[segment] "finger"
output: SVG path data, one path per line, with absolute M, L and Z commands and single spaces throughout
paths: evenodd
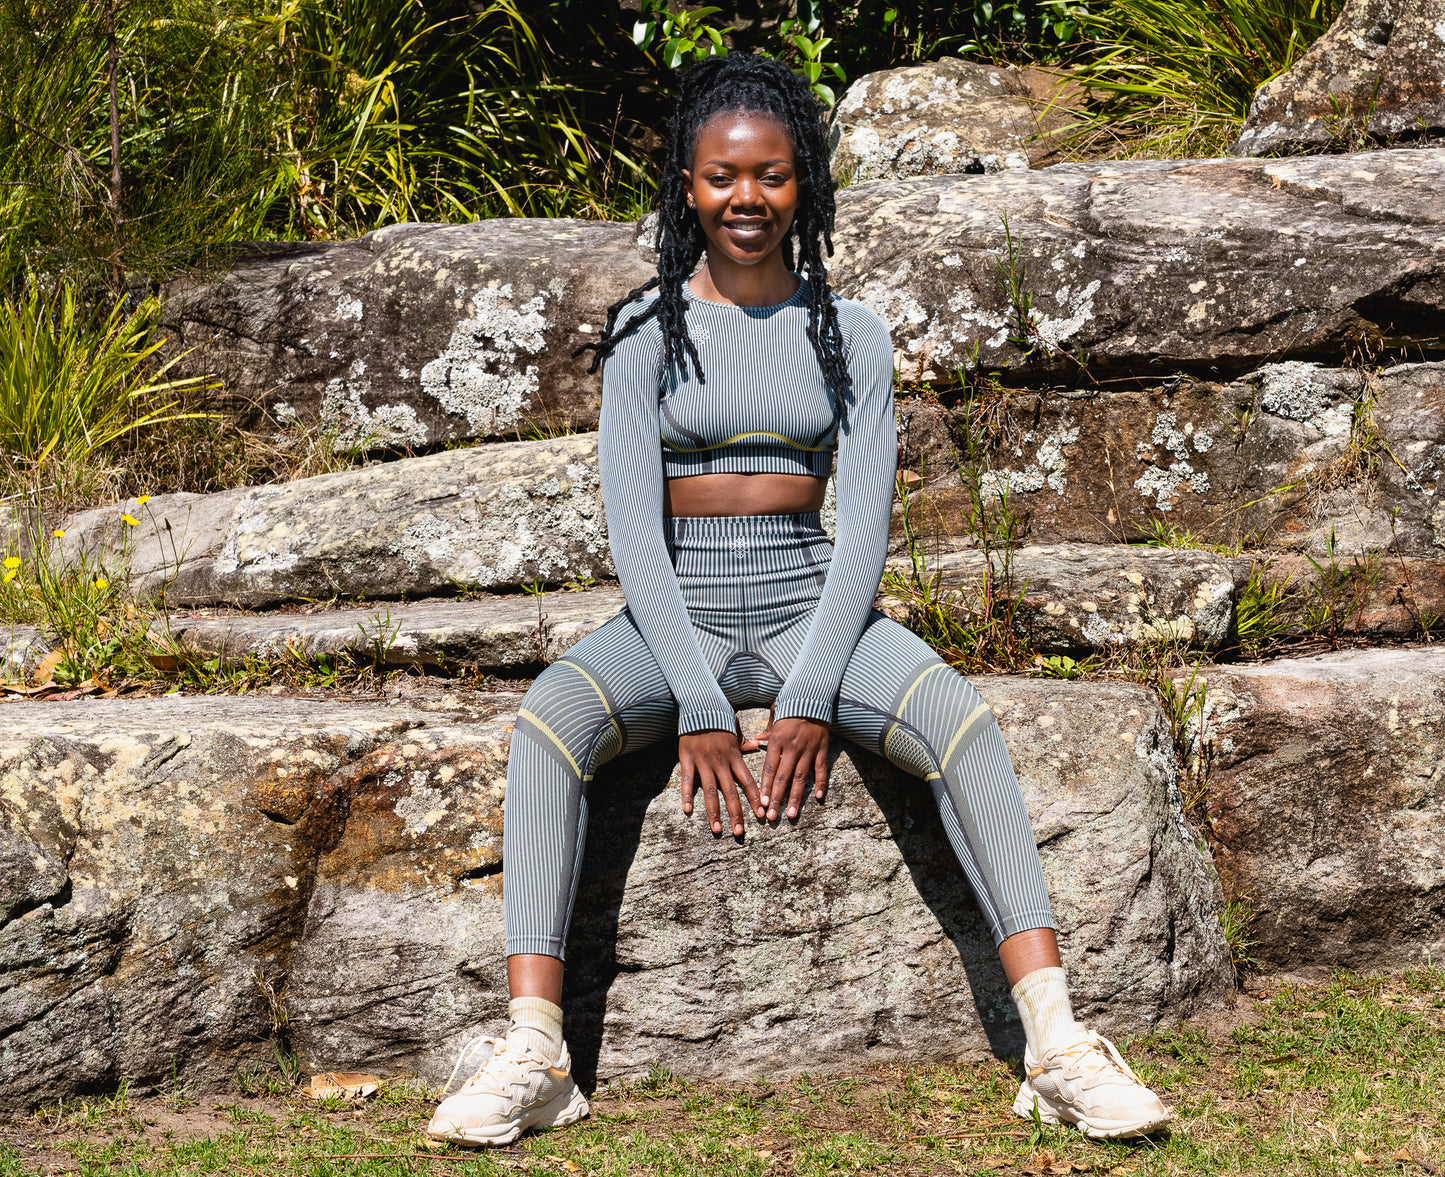
M 695 769 L 690 756 L 683 755 L 681 765 L 682 779 L 681 792 L 683 813 L 690 815 L 693 810 L 693 805 L 695 782 Z
M 793 774 L 787 814 L 790 819 L 796 819 L 801 811 L 803 801 L 814 765 L 804 757 L 800 757 L 796 762 Z
M 745 796 L 756 817 L 763 819 L 766 815 L 766 809 L 761 801 L 758 787 L 745 761 L 739 756 L 733 764 L 733 775 Z
M 768 812 L 769 820 L 776 820 L 784 810 L 792 778 L 798 762 L 798 753 L 790 747 L 780 751 L 778 767 L 774 778 Z
M 815 797 L 820 801 L 825 797 L 828 775 L 828 745 L 826 732 L 815 759 L 814 771 L 815 785 Z
M 773 792 L 773 782 L 776 777 L 781 753 L 780 745 L 769 744 L 766 755 L 760 785 L 760 800 L 764 806 L 770 806 Z M 770 818 L 776 816 L 776 812 L 768 814 Z
M 729 825 L 734 836 L 741 836 L 744 831 L 741 807 L 738 792 L 734 785 L 732 777 L 735 773 L 735 769 L 728 777 L 720 779 L 719 786 L 729 819 Z
M 712 772 L 712 767 L 709 763 L 699 767 L 700 782 L 703 793 L 705 809 L 713 834 L 720 834 L 722 830 L 717 792 L 717 783 Z
M 745 752 L 757 751 L 759 746 L 756 738 L 745 736 L 742 732 L 739 720 L 736 727 L 738 742 L 740 751 Z

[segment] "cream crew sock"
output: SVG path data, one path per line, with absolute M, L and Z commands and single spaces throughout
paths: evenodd
M 1031 1053 L 1037 1059 L 1049 1050 L 1078 1040 L 1086 1031 L 1073 1017 L 1064 969 L 1057 967 L 1034 970 L 1012 987 L 1011 993 L 1017 1006 Z
M 506 1036 L 507 1044 L 515 1049 L 539 1054 L 551 1065 L 555 1065 L 561 1057 L 563 1045 L 563 1011 L 556 1005 L 544 999 L 533 997 L 513 998 L 509 1003 L 510 1028 Z

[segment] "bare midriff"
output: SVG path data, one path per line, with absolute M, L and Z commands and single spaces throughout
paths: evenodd
M 706 516 L 714 517 L 804 513 L 819 510 L 823 503 L 827 479 L 812 476 L 769 473 L 719 473 L 667 479 L 664 485 L 664 510 L 666 515 L 683 517 Z

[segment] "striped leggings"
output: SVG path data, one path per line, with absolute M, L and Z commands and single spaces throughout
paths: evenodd
M 507 953 L 562 957 L 582 862 L 589 790 L 597 768 L 618 754 L 676 737 L 677 709 L 664 677 L 626 609 L 585 638 L 541 674 L 526 694 L 511 742 L 504 810 L 504 901 Z M 974 689 L 916 635 L 874 611 L 843 676 L 831 730 L 930 783 L 948 836 L 997 944 L 1017 931 L 1054 926 L 1031 826 L 1003 739 L 991 712 Z M 670 546 L 681 590 L 704 654 L 730 702 L 738 709 L 770 705 L 799 652 L 829 566 L 832 547 L 815 514 L 669 519 Z

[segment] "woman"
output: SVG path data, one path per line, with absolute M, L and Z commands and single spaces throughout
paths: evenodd
M 999 728 L 976 692 L 915 635 L 871 608 L 884 565 L 896 465 L 892 348 L 885 324 L 864 307 L 829 293 L 821 247 L 831 248 L 834 203 L 819 109 L 803 82 L 776 61 L 735 54 L 703 61 L 684 74 L 660 196 L 659 277 L 613 307 L 596 350 L 604 371 L 598 457 L 611 547 L 628 606 L 541 674 L 523 701 L 512 742 L 505 804 L 504 887 L 511 1025 L 505 1040 L 468 1043 L 454 1073 L 471 1077 L 439 1106 L 427 1131 L 462 1144 L 507 1144 L 528 1128 L 567 1124 L 587 1114 L 562 1035 L 562 957 L 582 857 L 587 788 L 598 766 L 617 754 L 677 735 L 685 813 L 700 790 L 713 835 L 744 833 L 743 799 L 759 822 L 798 817 L 809 784 L 824 797 L 830 729 L 931 782 L 946 830 L 993 934 L 1026 1032 L 1026 1071 L 1014 1110 L 1101 1136 L 1138 1135 L 1158 1129 L 1170 1115 L 1107 1042 L 1073 1020 L 1034 839 Z M 817 520 L 836 445 L 837 546 L 830 545 Z M 738 734 L 737 708 L 772 705 L 771 726 L 756 742 Z M 767 742 L 762 778 L 755 782 L 742 756 Z

